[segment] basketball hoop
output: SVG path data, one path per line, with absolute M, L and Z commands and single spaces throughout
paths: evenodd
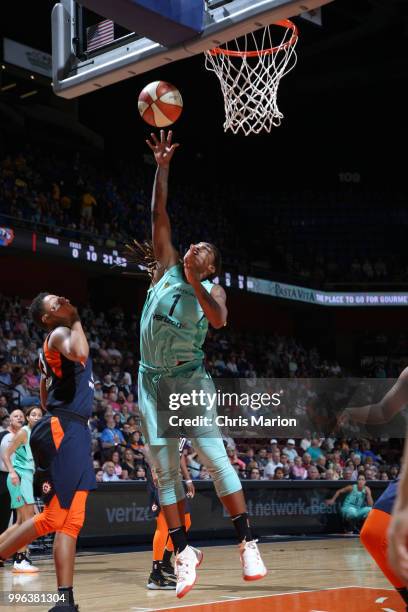
M 297 26 L 289 20 L 283 20 L 230 42 L 222 47 L 217 47 L 205 52 L 205 67 L 216 74 L 220 82 L 225 105 L 225 114 L 224 131 L 230 129 L 235 135 L 240 129 L 246 134 L 259 133 L 263 130 L 270 132 L 273 126 L 279 126 L 283 117 L 277 105 L 277 92 L 281 78 L 295 67 L 297 59 L 295 49 L 298 38 Z M 271 30 L 274 25 L 286 29 L 279 45 L 273 44 Z

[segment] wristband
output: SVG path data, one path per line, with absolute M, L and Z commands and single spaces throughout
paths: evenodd
M 192 480 L 187 480 L 186 479 L 185 484 L 192 484 Z

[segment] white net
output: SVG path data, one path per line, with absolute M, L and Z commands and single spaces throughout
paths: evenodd
M 277 105 L 277 93 L 281 78 L 295 67 L 297 59 L 295 49 L 298 38 L 296 26 L 287 19 L 278 23 L 231 41 L 222 47 L 205 52 L 205 67 L 216 74 L 220 82 L 225 105 L 225 114 L 224 131 L 231 130 L 236 134 L 241 130 L 247 135 L 251 133 L 259 133 L 264 130 L 270 132 L 273 126 L 279 126 L 283 117 Z M 282 27 L 286 30 L 279 45 L 274 44 L 272 38 L 272 29 L 282 32 Z

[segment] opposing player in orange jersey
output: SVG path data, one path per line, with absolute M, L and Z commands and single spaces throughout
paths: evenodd
M 0 558 L 6 559 L 23 546 L 48 533 L 55 532 L 54 547 L 54 557 L 58 588 L 58 601 L 51 611 L 77 612 L 79 606 L 75 606 L 73 591 L 73 579 L 77 538 L 84 522 L 86 502 L 89 490 L 97 487 L 91 457 L 91 440 L 88 422 L 93 406 L 93 393 L 92 362 L 89 356 L 89 346 L 77 310 L 66 298 L 46 293 L 41 293 L 31 302 L 30 311 L 33 320 L 48 333 L 44 343 L 40 360 L 42 373 L 40 392 L 42 407 L 48 411 L 33 427 L 30 440 L 31 447 L 41 484 L 45 509 L 42 513 L 22 523 L 0 547 Z
M 384 574 L 402 597 L 408 609 L 408 479 L 407 466 L 404 465 L 404 473 L 401 483 L 397 481 L 391 482 L 384 492 L 375 503 L 364 524 L 360 534 L 361 541 Z M 408 367 L 400 375 L 397 381 L 380 402 L 370 405 L 348 408 L 343 412 L 339 419 L 340 427 L 349 420 L 363 424 L 374 425 L 390 422 L 408 403 Z M 391 565 L 387 553 L 388 547 L 390 548 Z M 407 453 L 405 451 L 405 465 L 408 462 Z M 401 487 L 397 502 L 398 486 Z M 390 516 L 395 512 L 395 517 Z

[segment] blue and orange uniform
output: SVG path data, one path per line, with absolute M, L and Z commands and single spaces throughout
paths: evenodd
M 363 544 L 392 585 L 399 591 L 407 604 L 408 600 L 405 590 L 406 586 L 390 567 L 387 556 L 388 540 L 387 535 L 393 509 L 396 501 L 398 489 L 398 479 L 390 483 L 382 494 L 375 503 L 364 524 L 360 534 L 360 538 Z
M 46 379 L 47 398 L 46 403 L 47 414 L 32 428 L 30 443 L 37 470 L 36 479 L 41 488 L 43 499 L 46 506 L 44 512 L 33 518 L 39 536 L 52 531 L 60 531 L 77 538 L 85 517 L 85 505 L 89 490 L 96 488 L 96 484 L 91 455 L 91 437 L 87 422 L 92 412 L 94 389 L 91 357 L 84 363 L 75 362 L 68 359 L 58 351 L 49 347 L 49 334 L 44 343 L 40 357 L 40 368 Z

